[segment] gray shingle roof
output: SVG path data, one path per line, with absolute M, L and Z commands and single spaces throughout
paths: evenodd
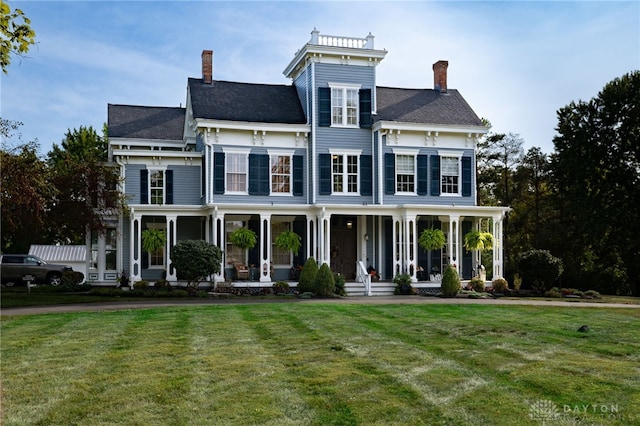
M 377 116 L 374 116 L 374 121 L 388 121 L 445 125 L 463 125 L 482 126 L 481 121 L 457 90 L 449 89 L 447 93 L 443 94 L 431 89 L 412 89 L 377 87 Z
M 214 80 L 212 84 L 204 84 L 201 79 L 189 78 L 188 83 L 190 91 L 192 109 L 195 118 L 253 122 L 299 124 L 306 124 L 306 119 L 294 85 L 272 85 L 231 82 Z
M 171 107 L 154 107 L 142 106 L 120 105 L 108 104 L 108 117 L 109 137 L 146 139 L 183 140 L 185 113 L 185 108 Z

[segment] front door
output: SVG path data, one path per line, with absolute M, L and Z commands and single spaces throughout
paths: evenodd
M 351 280 L 355 279 L 356 273 L 357 251 L 357 222 L 355 217 L 345 216 L 333 216 L 331 219 L 331 248 L 330 252 L 331 260 L 330 265 L 333 272 L 342 274 L 347 280 Z

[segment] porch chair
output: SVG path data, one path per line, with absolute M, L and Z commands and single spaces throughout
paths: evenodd
M 234 266 L 236 273 L 236 279 L 241 280 L 248 280 L 249 278 L 249 268 L 244 263 L 238 262 L 234 262 Z

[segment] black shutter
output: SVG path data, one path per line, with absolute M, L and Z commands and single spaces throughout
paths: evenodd
M 331 123 L 331 89 L 328 87 L 318 87 L 318 125 L 322 127 L 329 127 Z
M 320 154 L 318 163 L 319 175 L 319 195 L 331 195 L 331 154 Z
M 260 178 L 259 167 L 260 155 L 256 154 L 249 154 L 249 176 L 248 191 L 250 195 L 259 195 L 259 182 Z
M 372 195 L 372 155 L 361 155 L 360 158 L 360 195 L 367 196 Z
M 213 176 L 214 194 L 224 194 L 225 190 L 225 154 L 221 152 L 215 152 L 214 155 Z
M 269 155 L 249 154 L 249 195 L 269 195 L 270 186 L 269 175 Z
M 148 171 L 147 169 L 143 169 L 141 170 L 140 171 L 140 203 L 143 204 L 148 204 L 149 202 L 148 191 Z
M 372 93 L 371 89 L 361 89 L 359 95 L 359 112 L 360 128 L 371 128 L 372 124 Z
M 165 179 L 166 189 L 165 198 L 166 204 L 172 204 L 174 203 L 173 194 L 173 170 L 166 170 L 165 173 Z
M 303 156 L 297 155 L 293 155 L 293 196 L 303 196 Z
M 395 154 L 391 153 L 385 153 L 385 194 L 395 194 L 395 182 L 396 178 L 395 173 Z
M 428 155 L 417 155 L 417 195 L 428 195 L 429 191 L 428 168 Z
M 270 195 L 271 184 L 270 179 L 270 159 L 269 155 L 260 155 L 259 176 L 259 195 Z
M 431 155 L 431 196 L 440 196 L 440 155 Z
M 462 196 L 470 197 L 472 193 L 471 176 L 472 178 L 471 169 L 471 157 L 462 157 Z

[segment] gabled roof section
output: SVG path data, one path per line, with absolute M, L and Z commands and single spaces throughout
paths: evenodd
M 412 89 L 376 87 L 377 114 L 373 121 L 386 121 L 442 125 L 475 126 L 481 126 L 484 124 L 456 89 L 450 89 L 445 93 L 430 89 Z
M 185 108 L 171 107 L 157 107 L 122 105 L 108 104 L 108 127 L 109 137 L 116 138 L 149 139 L 172 140 L 183 141 L 185 113 Z
M 193 118 L 233 121 L 269 123 L 298 124 L 306 124 L 306 119 L 294 85 L 276 85 L 241 83 L 215 80 L 210 84 L 203 83 L 202 79 L 190 78 L 188 81 Z

